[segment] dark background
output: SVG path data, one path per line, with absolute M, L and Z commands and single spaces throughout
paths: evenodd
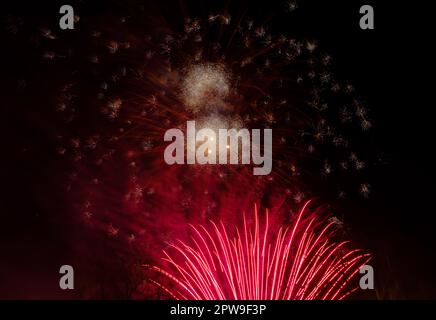
M 397 1 L 307 1 L 298 1 L 298 8 L 291 19 L 272 19 L 272 25 L 278 28 L 297 28 L 303 36 L 317 38 L 320 47 L 331 54 L 335 61 L 334 72 L 355 85 L 361 98 L 368 104 L 374 122 L 373 147 L 383 155 L 382 165 L 371 171 L 373 190 L 370 200 L 361 202 L 362 212 L 348 215 L 346 221 L 353 229 L 353 237 L 375 253 L 375 273 L 379 289 L 377 297 L 384 298 L 436 299 L 436 242 L 434 231 L 436 221 L 434 206 L 434 121 L 432 117 L 434 72 L 430 70 L 433 58 L 430 51 L 434 37 L 428 9 L 418 2 L 401 4 Z M 62 292 L 58 289 L 58 268 L 72 259 L 74 243 L 70 240 L 74 232 L 56 189 L 56 178 L 51 173 L 55 170 L 56 163 L 50 150 L 51 142 L 41 125 L 44 121 L 36 108 L 24 117 L 15 111 L 11 83 L 19 72 L 33 73 L 31 64 L 20 70 L 17 61 L 26 57 L 27 53 L 9 50 L 7 43 L 1 46 L 2 89 L 5 89 L 0 107 L 2 149 L 0 163 L 1 184 L 0 203 L 0 298 L 74 298 L 74 294 Z M 15 1 L 13 5 L 2 3 L 2 15 L 13 11 L 32 21 L 58 20 L 59 3 L 52 1 L 41 3 Z M 166 15 L 177 15 L 181 7 L 200 11 L 223 6 L 222 2 L 214 1 L 162 2 L 152 5 Z M 232 1 L 227 5 L 236 10 L 248 10 L 254 15 L 267 16 L 282 8 L 283 1 Z M 373 5 L 375 12 L 375 30 L 360 30 L 359 25 L 359 7 L 365 4 Z M 111 10 L 111 2 L 95 1 L 88 5 L 86 14 L 98 16 L 100 10 Z M 20 155 L 28 148 L 32 153 L 32 162 Z M 57 214 L 56 225 L 51 219 Z

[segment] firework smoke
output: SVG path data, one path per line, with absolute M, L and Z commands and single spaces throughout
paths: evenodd
M 268 210 L 262 222 L 256 206 L 254 210 L 254 223 L 250 224 L 244 216 L 243 228 L 236 228 L 234 235 L 230 235 L 232 230 L 222 222 L 218 223 L 211 222 L 210 226 L 191 226 L 193 232 L 191 244 L 181 241 L 171 244 L 174 253 L 164 252 L 164 260 L 168 262 L 173 272 L 153 265 L 152 269 L 168 278 L 174 287 L 167 286 L 153 280 L 149 280 L 177 299 L 248 300 L 306 300 L 319 299 L 326 300 L 344 299 L 356 289 L 352 288 L 352 280 L 362 265 L 369 261 L 370 256 L 357 249 L 349 249 L 347 241 L 335 241 L 335 221 L 331 219 L 327 222 L 322 220 L 317 216 L 308 214 L 306 209 L 310 202 L 306 202 L 293 223 L 289 226 L 276 228 L 270 223 Z

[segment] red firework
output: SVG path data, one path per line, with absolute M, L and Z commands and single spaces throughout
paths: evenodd
M 222 221 L 218 224 L 212 222 L 210 227 L 201 226 L 197 227 L 191 225 L 193 233 L 191 245 L 180 240 L 170 246 L 176 254 L 170 254 L 164 250 L 165 260 L 169 263 L 171 272 L 153 265 L 152 269 L 165 276 L 172 285 L 166 285 L 151 279 L 149 280 L 176 299 L 213 300 L 326 300 L 344 299 L 358 288 L 351 284 L 361 266 L 370 261 L 370 255 L 358 249 L 350 249 L 347 241 L 334 241 L 337 230 L 334 219 L 321 220 L 315 215 L 306 216 L 308 201 L 300 211 L 291 226 L 275 228 L 270 223 L 267 209 L 264 222 L 260 221 L 257 207 L 254 208 L 254 223 L 248 223 L 244 215 L 243 228 L 235 228 L 235 236 L 229 236 L 230 229 Z

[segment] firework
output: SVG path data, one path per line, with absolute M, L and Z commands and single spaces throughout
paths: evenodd
M 246 211 L 253 201 L 260 198 L 267 208 L 281 206 L 283 194 L 291 207 L 299 206 L 312 197 L 320 197 L 330 202 L 343 201 L 352 202 L 353 197 L 370 198 L 378 189 L 367 174 L 378 161 L 374 156 L 369 137 L 373 123 L 369 105 L 360 100 L 360 90 L 336 75 L 334 57 L 325 52 L 321 41 L 310 36 L 294 21 L 296 28 L 288 29 L 283 23 L 269 22 L 282 17 L 282 12 L 255 9 L 251 4 L 244 13 L 235 6 L 213 4 L 213 9 L 178 0 L 168 13 L 166 2 L 141 4 L 127 0 L 121 11 L 116 0 L 94 7 L 82 2 L 80 25 L 72 36 L 60 31 L 57 21 L 44 21 L 45 14 L 11 14 L 4 22 L 9 35 L 4 39 L 9 58 L 23 51 L 32 68 L 23 68 L 17 61 L 8 68 L 8 89 L 5 96 L 16 119 L 26 119 L 38 110 L 38 134 L 23 131 L 22 157 L 35 164 L 31 144 L 47 148 L 45 155 L 56 154 L 51 167 L 60 187 L 56 190 L 65 200 L 65 210 L 84 233 L 97 237 L 127 261 L 141 259 L 150 264 L 161 257 L 161 244 L 178 238 L 182 239 L 188 223 L 196 225 L 209 219 L 231 221 L 236 213 Z M 223 153 L 216 147 L 217 164 L 171 165 L 165 162 L 164 153 L 168 143 L 163 136 L 168 129 L 177 128 L 185 132 L 187 121 L 196 121 L 196 130 L 211 129 L 216 133 L 221 129 L 272 130 L 272 169 L 269 175 L 253 175 L 252 152 L 249 165 L 242 162 L 243 154 L 229 142 Z M 280 9 L 290 12 L 298 8 L 297 1 L 284 1 Z M 186 155 L 205 145 L 201 141 L 194 146 L 186 143 Z M 218 163 L 221 155 L 229 156 L 227 163 Z M 214 155 L 211 147 L 204 150 L 204 156 Z M 100 7 L 102 18 L 94 18 Z M 146 298 L 157 298 L 152 290 Z M 226 286 L 225 297 L 231 297 Z M 51 144 L 41 137 L 50 137 Z
M 352 281 L 361 267 L 369 261 L 370 256 L 358 249 L 350 249 L 348 241 L 335 241 L 336 226 L 335 219 L 322 220 L 316 214 L 308 214 L 307 209 L 309 202 L 306 202 L 290 226 L 278 227 L 270 221 L 268 210 L 266 210 L 265 217 L 261 218 L 256 205 L 254 209 L 254 221 L 250 224 L 244 215 L 242 228 L 236 228 L 233 236 L 229 235 L 232 230 L 222 222 L 218 223 L 211 222 L 210 226 L 191 226 L 193 232 L 191 244 L 181 241 L 170 245 L 174 253 L 164 251 L 165 261 L 171 266 L 168 270 L 155 266 L 150 267 L 167 278 L 171 284 L 165 285 L 154 280 L 150 281 L 177 299 L 250 300 L 277 300 L 344 299 L 355 290 Z
M 207 106 L 211 106 L 216 107 L 224 103 L 222 102 L 230 92 L 229 76 L 223 66 L 211 64 L 199 64 L 190 68 L 184 80 L 182 89 L 184 102 L 188 107 L 193 109 L 193 110 Z

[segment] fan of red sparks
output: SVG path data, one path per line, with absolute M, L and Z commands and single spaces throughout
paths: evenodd
M 207 226 L 190 226 L 192 230 L 191 243 L 180 241 L 170 244 L 171 252 L 164 251 L 164 259 L 168 265 L 167 269 L 156 266 L 150 266 L 154 270 L 163 275 L 169 284 L 164 284 L 151 279 L 150 281 L 175 299 L 206 300 L 343 300 L 358 288 L 353 283 L 361 267 L 370 260 L 370 255 L 359 249 L 350 249 L 348 241 L 335 241 L 335 234 L 337 230 L 334 219 L 321 219 L 315 214 L 307 214 L 307 201 L 291 225 L 286 227 L 276 225 L 270 222 L 268 209 L 262 219 L 256 205 L 254 211 L 253 223 L 249 223 L 244 215 L 242 228 L 238 227 L 232 230 L 222 220 L 218 223 L 212 222 Z

